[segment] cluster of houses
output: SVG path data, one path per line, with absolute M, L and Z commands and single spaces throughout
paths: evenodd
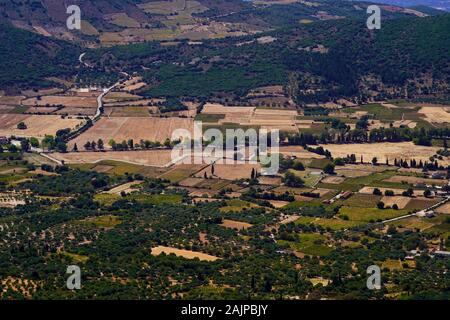
M 353 193 L 350 191 L 343 191 L 331 199 L 325 200 L 322 202 L 326 204 L 331 204 L 340 199 L 346 200 L 347 199 L 351 197 Z
M 10 139 L 8 137 L 4 136 L 0 136 L 0 145 L 5 145 L 10 143 Z

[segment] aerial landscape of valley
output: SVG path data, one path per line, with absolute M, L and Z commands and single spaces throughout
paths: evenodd
M 1 0 L 0 11 L 0 300 L 450 300 L 450 287 L 450 2 L 442 0 L 389 0 L 375 1 L 320 0 L 72 0 Z

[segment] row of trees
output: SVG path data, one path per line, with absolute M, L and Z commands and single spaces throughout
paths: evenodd
M 85 150 L 92 151 L 97 151 L 95 150 L 103 151 L 104 149 L 104 143 L 102 139 L 98 139 L 97 142 L 93 141 L 87 141 L 84 145 Z M 78 147 L 76 143 L 75 142 L 73 149 L 74 153 L 78 151 Z
M 168 139 L 162 144 L 159 142 L 154 142 L 147 140 L 142 140 L 138 143 L 134 143 L 133 139 L 124 140 L 121 142 L 116 142 L 115 140 L 111 139 L 108 143 L 112 150 L 117 151 L 135 150 L 138 149 L 144 150 L 163 147 L 172 147 L 174 143 L 173 143 Z M 85 150 L 90 151 L 101 151 L 105 150 L 105 145 L 103 139 L 99 139 L 96 141 L 87 141 L 83 146 Z M 79 150 L 77 143 L 75 143 L 72 150 L 74 152 L 78 152 Z
M 341 127 L 342 123 L 338 121 L 335 124 L 339 130 L 338 132 L 329 131 L 319 134 L 303 133 L 287 135 L 286 138 L 289 144 L 305 146 L 308 145 L 315 145 L 321 143 L 369 143 L 382 142 L 401 142 L 412 141 L 418 145 L 431 146 L 432 139 L 444 139 L 444 145 L 446 145 L 446 140 L 450 135 L 450 128 L 440 128 L 424 129 L 426 128 L 415 129 L 400 127 L 402 128 L 385 128 L 373 129 L 369 131 L 362 127 L 351 130 L 348 127 L 344 128 Z

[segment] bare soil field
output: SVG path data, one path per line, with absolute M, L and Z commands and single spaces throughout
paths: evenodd
M 129 192 L 133 191 L 133 189 L 132 187 L 137 185 L 142 184 L 142 181 L 132 181 L 118 186 L 106 192 L 108 194 L 121 194 L 122 192 L 129 193 Z
M 411 176 L 393 176 L 383 181 L 389 182 L 400 183 L 401 183 L 405 182 L 411 184 L 417 184 L 422 183 L 428 185 L 436 185 L 441 186 L 449 184 L 446 180 L 432 179 L 423 178 Z
M 95 108 L 97 105 L 97 98 L 92 96 L 79 96 L 81 95 L 73 96 L 59 96 L 56 95 L 52 96 L 44 96 L 40 99 L 36 98 L 30 98 L 22 101 L 23 105 L 30 106 L 45 106 L 50 105 L 48 106 L 62 105 L 66 107 L 78 107 Z
M 179 182 L 179 185 L 185 187 L 194 187 L 199 184 L 203 182 L 205 180 L 201 178 L 187 178 Z
M 193 251 L 174 248 L 172 247 L 159 246 L 151 249 L 151 253 L 153 256 L 157 256 L 163 253 L 167 255 L 171 254 L 188 259 L 193 259 L 197 258 L 202 261 L 215 261 L 219 259 L 221 258 L 219 258 L 214 256 L 199 252 L 195 252 Z
M 65 163 L 70 164 L 97 163 L 101 161 L 110 160 L 130 163 L 139 165 L 161 167 L 165 166 L 171 162 L 171 150 L 147 150 L 143 151 L 118 151 L 96 152 L 81 152 L 59 153 L 51 153 L 50 156 L 60 161 L 65 161 Z
M 232 220 L 224 219 L 221 225 L 222 226 L 226 228 L 228 228 L 240 230 L 245 230 L 253 226 L 253 225 L 248 223 L 236 221 Z
M 316 125 L 318 124 L 311 120 L 298 119 L 296 120 L 295 121 L 297 129 L 311 129 L 315 123 Z
M 37 106 L 39 107 L 32 106 L 34 107 L 29 107 L 26 111 L 26 113 L 41 114 L 50 114 L 58 110 L 58 108 L 56 107 L 49 107 Z
M 450 214 L 450 203 L 448 202 L 446 203 L 445 204 L 441 206 L 434 210 L 438 213 L 446 214 Z
M 403 209 L 407 206 L 411 199 L 412 198 L 400 196 L 395 196 L 389 197 L 385 196 L 380 200 L 386 205 L 384 206 L 388 206 L 392 207 L 396 203 L 399 209 Z
M 162 99 L 141 99 L 141 97 L 137 96 L 130 95 L 130 100 L 126 100 L 125 98 L 126 96 L 122 99 L 118 101 L 112 100 L 114 101 L 105 103 L 106 108 L 107 107 L 120 107 L 135 106 L 140 107 L 151 106 L 155 106 L 164 102 L 166 100 Z M 110 101 L 110 99 L 106 99 L 105 101 Z
M 143 82 L 141 77 L 134 77 L 134 78 L 124 83 L 122 88 L 124 91 L 131 92 L 142 88 L 146 86 L 147 84 L 144 82 Z
M 397 120 L 399 121 L 394 121 L 393 126 L 398 128 L 401 127 L 415 128 L 417 126 L 417 122 L 410 120 Z
M 269 200 L 269 203 L 274 206 L 274 207 L 278 209 L 279 208 L 281 208 L 289 204 L 291 202 L 276 200 Z
M 9 105 L 0 105 L 0 114 L 4 114 L 13 113 L 13 111 L 15 108 L 15 106 Z
M 261 96 L 265 96 L 269 95 L 274 96 L 284 96 L 284 90 L 282 85 L 271 85 L 273 86 L 268 86 L 256 88 L 251 90 L 250 91 L 247 95 L 247 97 Z
M 39 168 L 32 171 L 29 171 L 29 174 L 35 175 L 50 176 L 56 176 L 60 175 L 58 173 L 45 171 Z
M 70 96 L 81 97 L 90 97 L 97 98 L 102 92 L 103 91 L 87 89 L 89 90 L 87 91 L 86 91 L 82 89 L 71 89 L 70 94 Z
M 383 188 L 379 187 L 377 188 L 383 193 L 383 195 L 386 190 L 390 190 L 394 192 L 395 195 L 397 195 L 401 196 L 404 191 L 406 191 L 406 189 L 387 188 Z M 366 186 L 359 190 L 358 192 L 364 194 L 373 194 L 373 189 L 374 191 L 375 187 L 368 187 Z M 414 191 L 414 195 L 417 196 L 423 195 L 423 190 L 412 190 Z
M 141 96 L 125 92 L 119 91 L 111 91 L 106 95 L 104 96 L 103 101 L 106 105 L 110 103 L 117 103 L 121 102 L 134 101 L 143 99 Z
M 7 129 L 16 128 L 17 124 L 22 121 L 23 121 L 29 117 L 30 116 L 25 115 L 15 114 L 3 114 L 1 115 L 0 116 L 0 131 L 3 131 Z
M 115 166 L 103 165 L 99 165 L 95 166 L 92 170 L 100 173 L 105 173 L 113 169 L 114 167 Z
M 409 173 L 420 174 L 422 173 L 422 169 L 418 168 L 399 168 L 398 171 L 400 173 Z
M 85 121 L 74 118 L 61 118 L 61 116 L 55 115 L 33 115 L 29 116 L 25 115 L 14 115 L 8 114 L 6 115 L 0 115 L 0 135 L 4 135 L 8 136 L 12 135 L 28 137 L 43 137 L 46 135 L 55 135 L 58 130 L 67 128 L 74 129 Z M 28 129 L 22 130 L 17 129 L 17 123 L 24 122 Z
M 76 142 L 79 147 L 84 146 L 87 141 L 96 141 L 101 138 L 105 143 L 105 148 L 110 148 L 107 142 L 113 139 L 119 143 L 125 140 L 133 139 L 136 144 L 141 140 L 148 140 L 154 142 L 159 142 L 164 143 L 167 139 L 171 139 L 173 132 L 177 129 L 184 129 L 192 134 L 193 130 L 193 119 L 177 118 L 125 117 L 119 118 L 103 118 L 96 122 L 94 126 L 73 140 L 69 144 L 70 149 Z
M 295 157 L 301 159 L 321 159 L 325 158 L 324 156 L 313 153 L 306 150 L 303 147 L 299 146 L 280 146 L 279 149 L 279 153 L 284 155 L 286 156 Z
M 252 164 L 245 163 L 241 164 L 215 164 L 214 178 L 218 178 L 226 180 L 250 179 L 251 175 L 252 169 L 255 169 L 258 174 L 261 170 L 261 166 L 258 164 Z M 203 170 L 197 173 L 195 176 L 200 178 L 204 177 L 205 172 L 209 177 L 211 174 L 211 169 L 212 168 L 208 167 Z
M 96 107 L 92 108 L 82 107 L 66 107 L 64 108 L 54 112 L 55 114 L 62 115 L 85 116 L 92 116 L 96 114 L 97 109 Z
M 271 129 L 278 129 L 281 131 L 298 131 L 296 116 L 297 117 L 299 113 L 295 110 L 271 109 L 256 109 L 253 116 L 251 118 L 249 123 L 240 122 L 241 125 L 261 126 L 261 128 L 270 130 Z
M 277 177 L 259 176 L 258 179 L 259 183 L 263 185 L 270 185 L 277 186 L 281 185 L 282 182 L 280 181 L 282 180 L 281 177 Z
M 339 184 L 345 181 L 345 177 L 333 176 L 329 176 L 322 180 L 323 183 L 335 184 Z
M 14 105 L 12 106 L 20 105 L 22 100 L 26 98 L 25 96 L 0 96 L 0 104 L 7 105 Z
M 439 198 L 435 199 L 430 199 L 423 197 L 417 197 L 419 198 L 415 198 L 411 199 L 407 206 L 406 205 L 405 209 L 410 210 L 422 210 L 427 208 L 433 205 L 438 203 L 440 200 Z
M 192 197 L 199 197 L 203 198 L 208 197 L 212 197 L 218 194 L 218 191 L 216 190 L 205 189 L 191 188 L 184 188 L 189 192 L 189 196 Z
M 384 128 L 389 128 L 391 125 L 391 123 L 378 120 L 369 120 L 369 125 L 368 129 L 370 130 Z M 414 128 L 417 126 L 417 122 L 410 120 L 397 120 L 392 123 L 392 126 L 396 128 L 403 127 Z
M 346 171 L 354 171 L 352 170 L 358 171 L 362 171 L 366 172 L 370 174 L 373 173 L 377 173 L 384 172 L 384 171 L 392 169 L 392 167 L 384 165 L 377 165 L 375 166 L 371 164 L 347 164 L 344 166 L 337 166 L 336 168 L 336 172 L 337 170 L 345 172 Z
M 256 108 L 254 107 L 229 106 L 225 106 L 220 104 L 206 103 L 203 108 L 202 113 L 207 114 L 221 114 L 228 115 L 231 117 L 235 116 L 239 116 L 250 117 L 254 112 Z M 235 118 L 238 119 L 239 121 L 239 118 Z
M 169 180 L 174 183 L 174 182 L 178 182 L 187 178 L 206 167 L 205 165 L 195 164 L 176 164 L 168 171 L 162 175 L 161 174 L 160 178 Z
M 359 144 L 334 144 L 320 145 L 325 149 L 329 150 L 335 158 L 339 156 L 343 158 L 351 154 L 355 154 L 358 161 L 362 155 L 365 163 L 370 162 L 375 157 L 377 157 L 379 163 L 385 163 L 387 158 L 392 164 L 395 158 L 406 160 L 414 159 L 417 161 L 429 161 L 429 157 L 435 154 L 439 148 L 437 147 L 431 147 L 414 145 L 412 142 L 387 143 Z M 447 158 L 438 162 L 443 165 L 448 165 L 450 162 Z
M 158 109 L 155 107 L 149 107 L 131 106 L 127 106 L 125 107 L 105 107 L 104 110 L 104 114 L 109 117 L 148 117 L 157 112 Z
M 321 188 L 318 188 L 312 191 L 312 192 L 320 194 L 320 197 L 322 197 L 326 195 L 331 191 L 333 190 Z
M 243 126 L 257 126 L 267 130 L 274 129 L 278 129 L 282 131 L 298 131 L 297 122 L 301 127 L 306 125 L 309 129 L 312 121 L 308 121 L 307 124 L 299 122 L 296 118 L 299 113 L 295 110 L 262 108 L 250 107 L 227 106 L 215 104 L 208 103 L 204 107 L 201 114 L 222 115 L 225 117 L 217 122 L 220 124 L 233 123 L 242 125 Z
M 446 106 L 434 105 L 424 105 L 418 112 L 419 114 L 423 114 L 424 115 L 426 120 L 431 123 L 450 123 L 450 112 L 449 114 L 450 107 Z
M 27 169 L 23 167 L 12 167 L 14 168 L 8 167 L 10 168 L 6 169 L 0 167 L 0 174 L 2 175 L 11 174 L 22 173 L 27 171 Z

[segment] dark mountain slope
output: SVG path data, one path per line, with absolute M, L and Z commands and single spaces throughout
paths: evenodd
M 105 68 L 141 73 L 151 85 L 146 94 L 204 97 L 216 96 L 224 92 L 235 96 L 241 96 L 252 87 L 271 84 L 295 85 L 294 91 L 299 102 L 307 102 L 332 99 L 338 97 L 405 96 L 440 95 L 449 93 L 450 73 L 450 39 L 447 34 L 450 27 L 450 14 L 434 17 L 397 19 L 383 22 L 381 30 L 370 31 L 365 26 L 365 20 L 346 20 L 321 22 L 299 27 L 276 31 L 266 34 L 276 39 L 272 42 L 263 44 L 255 40 L 260 36 L 209 41 L 204 46 L 194 47 L 184 43 L 176 47 L 167 48 L 154 43 L 117 47 L 92 51 L 88 57 L 100 70 Z
M 44 87 L 51 84 L 45 79 L 52 76 L 67 77 L 74 75 L 76 71 L 75 67 L 78 63 L 78 57 L 80 53 L 80 48 L 72 44 L 61 41 L 48 38 L 23 30 L 14 27 L 7 23 L 0 23 L 0 41 L 1 45 L 0 56 L 0 88 L 12 90 L 13 88 Z
M 171 40 L 181 33 L 179 26 L 191 27 L 195 25 L 198 27 L 216 22 L 233 24 L 233 29 L 239 30 L 245 33 L 249 30 L 265 31 L 269 29 L 296 25 L 318 20 L 332 20 L 348 18 L 363 18 L 367 17 L 365 9 L 369 2 L 358 2 L 327 0 L 319 0 L 312 2 L 306 1 L 288 4 L 262 5 L 257 2 L 238 0 L 175 0 L 167 1 L 133 0 L 26 0 L 19 1 L 8 0 L 0 0 L 0 16 L 20 27 L 35 32 L 40 32 L 64 39 L 83 41 L 88 41 L 89 46 L 101 40 L 109 44 L 110 37 L 121 38 L 121 43 L 138 42 L 142 41 L 147 33 L 166 34 L 166 40 Z M 83 24 L 81 32 L 75 32 L 67 30 L 66 25 L 67 14 L 65 9 L 70 5 L 77 5 L 81 8 Z M 407 16 L 424 15 L 419 11 L 407 11 L 397 7 L 387 6 L 383 11 L 383 19 Z M 119 33 L 126 31 L 124 35 L 113 35 L 104 33 Z M 205 34 L 204 38 L 215 38 L 216 36 Z M 190 8 L 202 7 L 197 11 Z

